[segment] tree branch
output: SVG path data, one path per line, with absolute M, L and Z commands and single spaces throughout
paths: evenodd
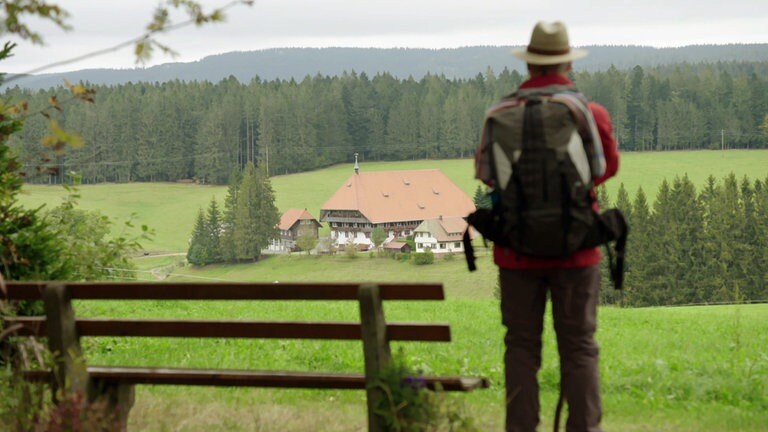
M 223 17 L 223 12 L 237 5 L 242 4 L 249 6 L 253 4 L 254 0 L 233 0 L 225 5 L 215 10 L 210 15 L 204 15 L 200 11 L 190 8 L 189 12 L 192 17 L 185 21 L 176 24 L 168 25 L 155 14 L 155 19 L 148 27 L 148 31 L 144 34 L 140 36 L 113 46 L 95 51 L 72 58 L 55 62 L 15 75 L 4 80 L 5 84 L 24 78 L 28 75 L 33 75 L 53 68 L 71 64 L 119 50 L 132 45 L 140 46 L 142 44 L 158 44 L 152 39 L 156 34 L 168 32 L 194 24 L 199 26 L 206 22 L 213 21 L 220 21 Z M 142 52 L 137 49 L 137 63 L 142 63 L 149 58 L 141 56 Z M 164 51 L 176 54 L 171 50 L 164 48 Z

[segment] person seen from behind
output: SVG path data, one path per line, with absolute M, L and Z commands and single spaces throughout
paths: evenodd
M 514 248 L 494 244 L 494 261 L 499 268 L 502 320 L 506 330 L 505 340 L 506 432 L 535 432 L 540 421 L 539 389 L 537 375 L 541 365 L 543 318 L 548 293 L 551 298 L 554 324 L 560 360 L 561 396 L 569 407 L 565 430 L 599 432 L 602 413 L 598 367 L 598 346 L 595 340 L 597 305 L 601 279 L 600 268 L 601 254 L 598 248 L 583 249 L 564 257 L 541 257 L 518 253 Z M 518 92 L 564 88 L 574 94 L 578 91 L 569 77 L 573 61 L 587 55 L 587 51 L 570 48 L 567 30 L 563 22 L 540 22 L 535 25 L 528 47 L 513 51 L 514 55 L 527 63 L 529 78 L 519 86 Z M 603 106 L 589 101 L 584 110 L 593 117 L 593 135 L 598 135 L 605 161 L 604 172 L 593 180 L 595 186 L 614 176 L 618 170 L 619 156 L 609 114 Z M 495 156 L 485 132 L 476 156 L 476 176 L 494 191 L 494 178 L 490 172 Z M 518 132 L 535 143 L 537 136 L 545 141 L 551 132 L 525 130 Z M 594 189 L 589 191 L 593 208 L 597 210 Z M 540 124 L 526 121 L 524 129 Z

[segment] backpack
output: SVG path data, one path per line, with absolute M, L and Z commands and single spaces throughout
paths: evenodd
M 614 209 L 599 213 L 594 210 L 594 197 L 591 191 L 594 185 L 594 180 L 605 173 L 606 165 L 598 132 L 586 99 L 572 87 L 552 86 L 541 88 L 521 90 L 504 98 L 487 112 L 478 158 L 478 178 L 494 186 L 491 193 L 492 209 L 479 209 L 467 217 L 468 222 L 487 239 L 501 246 L 510 247 L 522 255 L 547 258 L 566 258 L 580 250 L 617 240 L 617 253 L 623 262 L 623 251 L 626 240 L 627 227 L 621 211 Z

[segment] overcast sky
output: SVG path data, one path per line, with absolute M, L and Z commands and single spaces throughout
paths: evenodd
M 226 23 L 183 29 L 159 36 L 159 40 L 179 52 L 180 57 L 174 58 L 158 53 L 147 66 L 175 61 L 189 62 L 217 53 L 284 47 L 420 47 L 433 48 L 487 45 L 526 45 L 534 23 L 540 20 L 563 20 L 568 26 L 572 45 L 639 45 L 665 47 L 697 44 L 768 43 L 768 0 L 483 0 L 257 0 L 252 7 L 238 6 L 228 11 Z M 30 21 L 31 26 L 43 33 L 46 44 L 43 48 L 20 41 L 14 57 L 0 63 L 0 71 L 18 73 L 115 45 L 141 35 L 159 0 L 52 0 L 69 12 L 72 31 L 64 32 L 52 26 Z M 90 68 L 136 68 L 130 47 L 116 52 L 47 71 L 52 72 Z M 225 5 L 230 0 L 201 0 L 210 9 Z

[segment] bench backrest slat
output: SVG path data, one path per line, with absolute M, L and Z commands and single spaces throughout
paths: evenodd
M 269 339 L 274 338 L 299 339 L 361 340 L 361 327 L 360 323 L 344 322 L 291 322 L 269 321 L 225 321 L 203 320 L 131 320 L 109 319 L 90 319 L 78 318 L 75 325 L 79 336 L 98 337 L 107 336 L 132 337 L 224 338 L 248 338 Z M 387 336 L 388 340 L 411 341 L 451 341 L 449 324 L 403 323 L 387 324 Z M 44 337 L 47 333 L 46 321 L 44 317 L 16 317 L 5 319 L 10 324 L 18 323 L 24 325 L 25 329 L 21 334 L 30 334 Z
M 80 283 L 66 283 L 72 299 L 131 300 L 353 300 L 357 301 L 360 283 L 333 282 L 323 283 L 298 282 L 280 283 L 250 283 L 228 282 L 204 283 L 161 283 L 139 282 L 84 282 Z M 444 291 L 441 283 L 378 283 L 382 300 L 444 300 Z M 24 282 L 10 281 L 6 283 L 7 293 L 4 297 L 10 300 L 41 300 L 46 282 Z

